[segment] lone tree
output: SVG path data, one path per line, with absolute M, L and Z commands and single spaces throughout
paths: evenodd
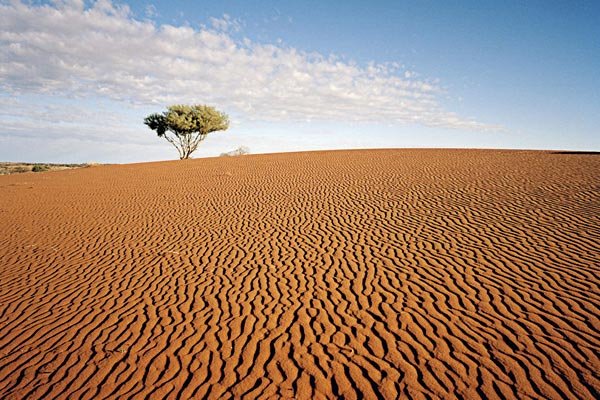
M 212 132 L 226 130 L 229 126 L 229 120 L 226 114 L 218 111 L 212 107 L 204 105 L 173 105 L 168 107 L 167 111 L 160 114 L 156 113 L 150 115 L 144 119 L 144 123 L 151 129 L 157 132 L 158 136 L 164 138 L 178 150 L 180 159 L 188 159 L 192 153 L 196 150 L 200 142 L 205 139 L 206 135 Z

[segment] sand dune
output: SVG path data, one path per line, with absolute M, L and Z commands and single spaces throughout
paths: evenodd
M 0 398 L 182 398 L 386 398 L 598 398 L 600 391 L 600 156 L 536 152 L 455 150 L 379 150 L 296 153 L 138 164 L 0 177 Z

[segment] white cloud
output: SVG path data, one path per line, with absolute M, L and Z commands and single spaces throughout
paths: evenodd
M 224 14 L 222 18 L 217 18 L 211 17 L 210 20 L 212 26 L 215 30 L 225 32 L 230 32 L 234 33 L 239 32 L 242 28 L 243 24 L 239 19 L 231 18 L 228 14 Z
M 159 15 L 155 6 L 151 4 L 146 5 L 146 6 L 144 10 L 145 12 L 145 16 L 149 18 L 153 18 Z
M 397 64 L 370 64 L 363 67 L 336 57 L 305 52 L 278 44 L 260 44 L 247 39 L 237 40 L 230 34 L 240 29 L 241 23 L 226 15 L 219 19 L 211 19 L 212 28 L 164 25 L 134 19 L 128 7 L 116 5 L 107 0 L 99 0 L 86 8 L 82 0 L 60 0 L 50 5 L 34 6 L 15 1 L 0 4 L 0 90 L 15 96 L 30 94 L 87 98 L 96 96 L 137 105 L 156 105 L 159 110 L 169 103 L 206 103 L 215 105 L 243 120 L 280 121 L 304 121 L 308 120 L 405 123 L 416 123 L 426 126 L 486 131 L 499 128 L 461 117 L 442 108 L 437 100 L 443 91 L 435 81 L 416 80 L 412 71 L 403 72 Z

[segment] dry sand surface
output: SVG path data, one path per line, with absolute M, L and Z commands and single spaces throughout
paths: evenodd
M 0 177 L 0 398 L 215 398 L 466 398 L 503 397 L 525 399 L 598 398 L 600 390 L 600 185 L 600 156 L 538 152 L 453 150 L 381 150 L 295 153 L 138 164 Z

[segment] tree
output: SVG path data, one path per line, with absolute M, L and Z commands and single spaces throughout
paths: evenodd
M 150 115 L 144 119 L 144 123 L 151 129 L 157 132 L 158 136 L 164 138 L 175 147 L 178 151 L 180 159 L 188 159 L 192 153 L 196 150 L 199 144 L 209 133 L 228 129 L 229 125 L 229 120 L 227 114 L 217 111 L 214 107 L 203 105 L 172 105 L 163 113 L 155 113 Z

